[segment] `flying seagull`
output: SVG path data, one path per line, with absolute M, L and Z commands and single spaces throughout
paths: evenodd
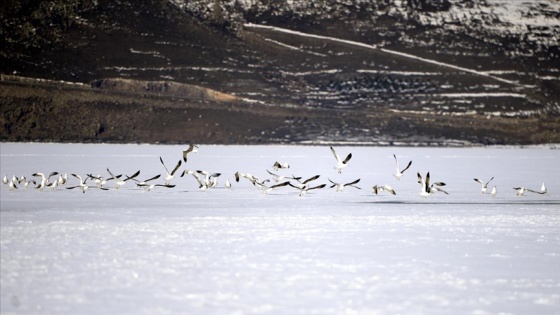
M 107 167 L 107 171 L 111 176 L 112 177 L 107 180 L 111 179 L 115 179 L 115 189 L 118 189 L 125 184 L 128 180 L 132 180 L 137 177 L 140 173 L 140 170 L 139 170 L 131 176 L 130 177 L 126 175 L 126 179 L 122 180 L 119 178 L 121 177 L 120 174 L 117 178 Z
M 302 196 L 306 194 L 309 190 L 320 189 L 324 188 L 326 185 L 327 184 L 322 184 L 317 186 L 311 187 L 310 186 L 306 184 L 297 186 L 292 184 L 291 182 L 288 182 L 288 185 L 297 189 L 300 190 L 299 196 Z
M 343 161 L 333 147 L 331 146 L 330 148 L 335 158 L 337 163 L 335 167 L 334 168 L 338 171 L 336 172 L 341 173 L 343 168 L 347 167 L 348 165 L 348 163 L 352 156 L 352 153 L 348 154 L 346 158 Z
M 80 181 L 79 185 L 75 186 L 67 187 L 67 189 L 71 189 L 78 188 L 84 193 L 90 188 L 98 188 L 104 190 L 108 190 L 107 188 L 96 186 L 91 186 L 91 187 L 86 184 L 88 178 L 90 178 L 91 177 L 86 177 L 86 179 L 84 181 L 81 176 L 76 174 L 70 174 L 75 177 Z
M 525 194 L 524 193 L 528 191 L 529 192 L 540 194 L 545 194 L 547 193 L 547 189 L 544 183 L 543 183 L 541 187 L 541 190 L 539 191 L 528 189 L 524 187 L 514 187 L 513 189 L 517 191 L 517 196 L 521 196 Z
M 395 160 L 396 166 L 396 172 L 394 175 L 396 179 L 396 180 L 400 180 L 400 179 L 403 175 L 403 174 L 411 165 L 412 161 L 409 161 L 409 162 L 406 167 L 402 170 L 400 170 L 399 164 L 397 158 L 395 154 L 393 154 Z
M 276 172 L 277 171 L 280 169 L 289 169 L 290 167 L 290 165 L 289 164 L 284 162 L 285 163 L 281 163 L 277 161 L 273 164 L 273 168 Z
M 161 155 L 160 157 L 160 161 L 164 167 L 165 169 L 167 174 L 165 180 L 165 185 L 170 185 L 170 182 L 175 176 L 176 171 L 178 170 L 182 163 L 182 162 L 180 159 L 171 173 L 169 171 L 165 165 L 163 161 Z
M 474 179 L 474 180 L 482 185 L 481 188 L 481 193 L 484 194 L 485 194 L 488 188 L 489 183 L 495 178 L 493 176 L 491 179 L 486 182 L 483 181 L 479 179 L 475 178 Z
M 417 172 L 418 181 L 421 185 L 422 187 L 420 195 L 424 198 L 428 197 L 431 194 L 433 194 L 438 191 L 448 194 L 446 191 L 440 188 L 436 187 L 437 186 L 445 186 L 446 184 L 442 182 L 436 182 L 432 184 L 430 184 L 430 176 L 429 171 L 424 179 L 422 177 L 419 172 L 418 174 Z
M 372 188 L 372 192 L 377 195 L 380 192 L 385 191 L 393 195 L 396 195 L 396 193 L 392 187 L 388 185 L 383 185 L 377 186 L 379 185 L 374 185 Z
M 336 191 L 338 192 L 342 192 L 346 186 L 353 187 L 357 189 L 362 189 L 359 187 L 355 185 L 361 180 L 359 179 L 357 179 L 351 182 L 347 183 L 337 183 L 333 181 L 329 178 L 328 180 L 333 184 L 329 187 L 331 188 L 335 188 L 336 186 Z
M 187 160 L 187 155 L 192 152 L 193 153 L 199 152 L 198 151 L 198 146 L 193 144 L 189 144 L 189 147 L 187 149 L 183 150 L 183 160 L 186 164 Z
M 58 172 L 51 172 L 47 178 L 43 173 L 33 173 L 32 176 L 39 177 L 41 177 L 41 181 L 37 187 L 35 188 L 38 189 L 41 191 L 43 191 L 44 187 L 46 187 L 49 183 L 50 178 L 59 174 Z

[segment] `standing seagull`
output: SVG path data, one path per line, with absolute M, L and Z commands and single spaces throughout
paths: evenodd
M 170 182 L 175 176 L 176 171 L 178 170 L 182 163 L 182 162 L 180 159 L 177 164 L 171 173 L 169 172 L 162 159 L 160 155 L 160 160 L 165 169 L 167 174 L 165 180 L 165 185 L 170 185 Z
M 194 145 L 195 144 L 190 144 L 188 148 L 184 150 L 183 151 L 183 160 L 186 164 L 187 160 L 187 155 L 192 152 L 193 153 L 199 152 L 198 151 L 198 146 Z
M 332 146 L 330 148 L 335 158 L 337 163 L 335 167 L 334 168 L 338 171 L 336 172 L 341 173 L 343 168 L 347 167 L 348 165 L 348 163 L 352 156 L 352 153 L 348 154 L 346 158 L 343 161 Z
M 475 178 L 474 177 L 474 181 L 475 181 L 481 184 L 481 193 L 484 194 L 485 194 L 488 188 L 489 183 L 495 178 L 493 177 L 488 181 L 486 183 L 479 179 Z
M 403 174 L 411 165 L 412 161 L 409 161 L 408 165 L 402 170 L 400 170 L 399 164 L 397 158 L 395 154 L 393 154 L 395 160 L 396 166 L 396 172 L 394 175 L 396 179 L 396 180 L 400 180 L 400 179 L 403 175 Z
M 495 198 L 497 193 L 497 189 L 496 185 L 494 185 L 492 190 L 491 192 L 492 198 Z

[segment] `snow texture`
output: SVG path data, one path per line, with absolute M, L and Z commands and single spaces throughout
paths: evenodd
M 151 192 L 137 187 L 130 181 L 119 190 L 90 189 L 85 193 L 60 187 L 55 191 L 20 187 L 12 192 L 2 183 L 0 205 L 1 249 L 1 314 L 45 313 L 56 314 L 414 314 L 557 314 L 560 307 L 560 183 L 558 166 L 560 151 L 549 148 L 433 148 L 351 147 L 340 145 L 334 147 L 342 158 L 352 152 L 351 164 L 339 174 L 333 168 L 335 160 L 327 146 L 201 146 L 180 169 L 220 171 L 220 187 L 201 192 L 192 175 L 172 179 L 175 188 L 155 187 Z M 1 143 L 1 175 L 30 177 L 33 172 L 90 173 L 108 176 L 106 170 L 130 175 L 141 169 L 139 180 L 166 173 L 159 160 L 160 155 L 170 170 L 182 157 L 183 146 L 154 145 L 44 144 Z M 248 172 L 265 180 L 275 161 L 290 163 L 290 168 L 276 173 L 308 177 L 322 175 L 315 183 L 348 182 L 360 177 L 359 190 L 348 186 L 341 193 L 327 187 L 300 197 L 294 188 L 282 187 L 265 194 L 245 179 L 235 183 L 234 172 Z M 440 193 L 421 199 L 416 174 L 429 172 L 433 181 L 444 181 L 449 195 Z M 481 192 L 475 177 L 485 181 L 493 177 L 499 191 L 495 199 Z M 512 188 L 520 185 L 538 191 L 544 181 L 549 191 L 545 195 L 528 193 L 518 198 Z M 412 159 L 413 163 L 399 182 L 395 179 L 394 153 L 403 167 Z M 390 184 L 398 195 L 372 194 L 371 186 Z M 228 178 L 233 184 L 231 191 L 222 186 Z M 69 187 L 78 181 L 69 175 Z

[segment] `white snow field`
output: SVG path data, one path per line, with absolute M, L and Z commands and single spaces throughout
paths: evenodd
M 333 168 L 335 160 L 328 146 L 200 146 L 178 173 L 186 169 L 220 172 L 219 187 L 201 192 L 192 174 L 171 180 L 175 188 L 154 187 L 150 192 L 135 186 L 132 180 L 116 191 L 111 180 L 107 185 L 111 190 L 89 189 L 85 194 L 76 189 L 39 190 L 21 185 L 12 192 L 7 185 L 1 184 L 1 277 L 1 314 L 458 314 L 560 314 L 560 151 L 554 148 L 423 148 L 334 146 L 343 158 L 352 151 L 350 165 L 339 174 Z M 131 175 L 141 169 L 140 180 L 165 172 L 159 160 L 160 155 L 170 170 L 182 157 L 183 146 L 155 145 L 61 144 L 1 143 L 1 175 L 31 177 L 32 172 L 68 172 L 70 187 L 78 184 L 71 172 L 84 176 L 88 173 L 108 177 L 107 167 L 114 173 Z M 276 173 L 308 177 L 320 173 L 317 184 L 333 181 L 349 182 L 361 177 L 360 190 L 348 186 L 341 193 L 329 188 L 313 190 L 300 198 L 297 190 L 287 185 L 264 194 L 244 178 L 235 183 L 234 172 L 248 172 L 264 180 L 275 161 L 290 163 L 291 168 Z M 422 199 L 416 174 L 429 172 L 433 181 L 444 181 L 449 195 L 438 193 Z M 522 186 L 539 191 L 543 181 L 549 191 L 545 194 L 528 193 L 518 197 L 512 187 Z M 409 160 L 414 161 L 399 182 L 395 178 L 394 152 L 403 168 Z M 373 184 L 390 184 L 398 194 L 371 194 Z M 481 186 L 473 178 L 487 180 L 495 176 L 486 194 L 481 194 Z M 489 193 L 495 183 L 499 192 L 494 200 Z M 227 177 L 234 184 L 230 191 L 223 186 Z

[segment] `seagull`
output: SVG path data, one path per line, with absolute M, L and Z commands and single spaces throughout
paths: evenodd
M 226 180 L 225 186 L 227 189 L 231 189 L 231 185 L 232 186 L 230 181 L 229 178 Z
M 276 172 L 277 171 L 280 169 L 289 169 L 290 167 L 290 165 L 288 163 L 284 162 L 285 163 L 281 163 L 277 161 L 273 164 L 273 168 Z
M 525 194 L 524 193 L 528 191 L 529 192 L 540 194 L 545 194 L 547 193 L 547 189 L 544 183 L 543 183 L 541 187 L 541 190 L 539 191 L 528 189 L 524 187 L 516 187 L 512 189 L 518 190 L 517 191 L 517 196 L 521 196 Z
M 342 169 L 348 166 L 348 163 L 352 156 L 352 153 L 348 154 L 346 158 L 343 161 L 332 146 L 330 148 L 333 154 L 336 159 L 337 164 L 336 165 L 334 168 L 340 173 L 342 172 Z
M 24 187 L 27 188 L 28 188 L 29 184 L 33 183 L 31 184 L 36 185 L 36 181 L 35 180 L 31 180 L 27 181 L 28 180 L 24 181 Z
M 53 176 L 59 175 L 58 174 L 58 172 L 51 172 L 47 178 L 43 173 L 33 173 L 32 176 L 39 177 L 41 177 L 41 181 L 37 187 L 35 188 L 38 189 L 43 192 L 44 187 L 46 187 L 49 183 L 49 179 Z
M 7 185 L 8 184 L 8 180 L 7 175 L 5 175 L 2 180 L 3 184 Z
M 204 183 L 208 188 L 212 188 L 217 186 L 218 184 L 217 180 L 221 173 L 216 173 L 210 174 L 206 171 L 200 170 L 195 171 L 200 174 L 205 175 L 205 179 Z
M 420 195 L 421 196 L 425 198 L 429 196 L 430 194 L 434 194 L 435 192 L 440 191 L 446 194 L 448 194 L 446 191 L 440 188 L 434 186 L 445 186 L 446 184 L 442 182 L 436 182 L 432 184 L 430 184 L 430 178 L 429 171 L 424 179 L 419 173 L 417 173 L 418 181 L 422 186 L 422 189 Z
M 403 175 L 403 174 L 411 165 L 412 161 L 409 161 L 409 162 L 406 167 L 402 170 L 400 170 L 399 164 L 397 158 L 395 154 L 393 154 L 395 160 L 396 166 L 396 172 L 394 175 L 396 179 L 396 180 L 400 180 L 400 179 Z
M 474 180 L 482 185 L 481 188 L 481 193 L 484 194 L 485 194 L 488 188 L 489 183 L 495 178 L 493 176 L 491 179 L 486 182 L 486 183 L 479 179 L 475 178 L 474 179 Z
M 299 184 L 296 186 L 294 187 L 303 189 L 307 187 L 308 187 L 309 182 L 313 181 L 319 178 L 321 176 L 319 175 L 315 175 L 303 181 L 301 181 L 301 177 L 297 177 L 293 176 Z
M 541 188 L 540 194 L 545 194 L 547 193 L 547 189 L 543 181 Z
M 247 173 L 242 173 L 238 171 L 234 174 L 236 182 L 240 182 L 239 181 L 241 177 L 247 178 L 253 185 L 256 185 L 259 180 L 258 177 L 251 175 L 253 174 Z
M 18 188 L 15 181 L 11 180 L 10 180 L 8 184 L 9 185 L 9 189 L 10 191 L 14 191 L 15 189 L 19 189 Z
M 171 173 L 169 172 L 162 159 L 160 155 L 160 160 L 165 169 L 167 174 L 165 180 L 165 185 L 169 185 L 171 180 L 175 177 L 175 174 L 178 169 L 181 165 L 181 160 L 179 160 L 177 164 Z
M 300 185 L 298 186 L 294 185 L 290 182 L 288 182 L 288 185 L 297 189 L 300 190 L 299 196 L 302 196 L 306 194 L 309 190 L 320 189 L 324 188 L 326 185 L 327 184 L 322 184 L 317 186 L 311 187 L 310 187 L 307 185 Z
M 299 178 L 295 178 L 292 174 L 292 177 L 282 176 L 284 175 L 279 175 L 275 173 L 273 173 L 267 170 L 268 173 L 273 176 L 273 180 L 276 182 L 279 182 L 284 179 L 293 179 L 298 180 L 296 179 L 301 179 L 301 177 Z
M 151 185 L 146 182 L 152 181 L 159 178 L 162 175 L 160 174 L 157 175 L 151 178 L 147 179 L 143 181 L 140 181 L 134 178 L 129 178 L 136 182 L 137 187 L 144 187 L 149 186 Z
M 494 185 L 492 190 L 491 192 L 492 198 L 495 198 L 497 193 L 497 189 L 496 185 Z
M 76 174 L 70 174 L 75 177 L 80 181 L 79 185 L 75 186 L 67 187 L 67 189 L 71 189 L 78 188 L 84 193 L 90 188 L 96 188 L 104 190 L 108 190 L 107 188 L 96 186 L 91 186 L 91 187 L 86 184 L 88 178 L 90 178 L 91 177 L 86 177 L 86 179 L 84 181 L 81 176 Z
M 277 188 L 289 185 L 291 183 L 288 181 L 286 181 L 282 183 L 273 185 L 269 187 L 265 185 L 265 182 L 269 181 L 268 179 L 261 183 L 257 183 L 258 185 L 262 190 L 263 194 L 267 194 L 271 191 Z
M 362 189 L 359 187 L 355 185 L 361 180 L 359 179 L 357 179 L 351 182 L 343 184 L 344 183 L 337 183 L 333 181 L 330 178 L 328 179 L 333 185 L 329 187 L 332 188 L 336 187 L 336 191 L 338 192 L 342 192 L 344 188 L 344 187 L 348 186 L 353 187 L 358 189 Z
M 64 175 L 60 174 L 58 180 L 58 185 L 65 185 L 67 183 L 68 177 L 66 173 Z
M 126 175 L 126 179 L 122 180 L 120 180 L 120 174 L 119 177 L 114 176 L 112 172 L 107 168 L 107 171 L 111 176 L 110 180 L 111 179 L 115 179 L 116 177 L 115 188 L 116 189 L 118 189 L 125 184 L 128 180 L 132 180 L 140 174 L 140 170 L 139 170 L 131 176 L 130 177 Z
M 92 179 L 96 185 L 97 186 L 101 188 L 108 182 L 106 181 L 120 179 L 121 176 L 122 178 L 122 175 L 118 175 L 118 176 L 105 179 L 100 175 L 94 176 L 91 174 L 87 174 L 88 178 Z
M 396 193 L 392 187 L 388 185 L 384 185 L 378 186 L 379 185 L 374 185 L 372 188 L 372 192 L 377 195 L 379 191 L 380 192 L 385 191 L 394 195 L 396 195 Z
M 183 150 L 183 160 L 186 164 L 187 160 L 187 155 L 192 152 L 193 153 L 199 152 L 198 151 L 198 146 L 193 144 L 189 144 L 189 147 L 187 149 Z

